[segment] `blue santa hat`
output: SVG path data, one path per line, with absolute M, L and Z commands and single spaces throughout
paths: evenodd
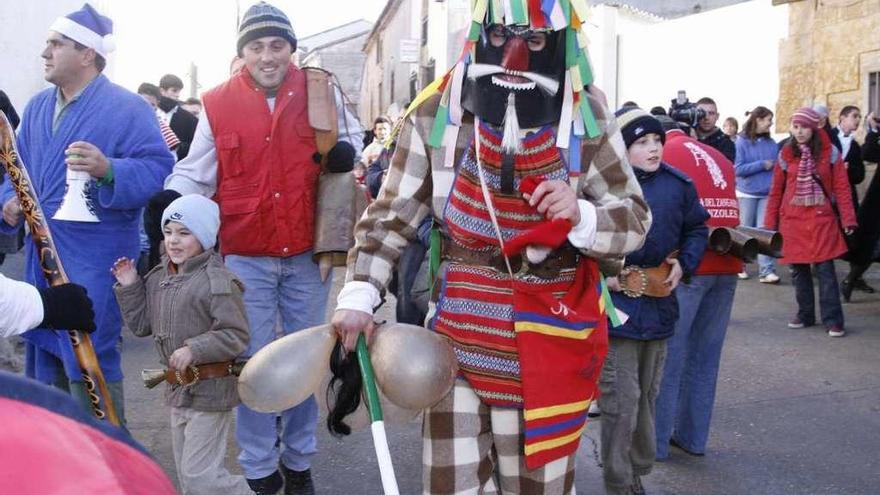
M 50 31 L 55 31 L 89 48 L 93 49 L 100 55 L 106 59 L 109 53 L 115 49 L 115 42 L 113 38 L 113 24 L 111 19 L 102 15 L 87 2 L 81 9 L 57 19 L 50 27 Z

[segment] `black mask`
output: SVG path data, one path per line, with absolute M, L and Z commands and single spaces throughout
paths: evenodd
M 514 93 L 516 113 L 521 128 L 533 128 L 559 121 L 564 93 L 563 85 L 565 68 L 564 49 L 564 31 L 531 30 L 524 27 L 495 24 L 484 26 L 480 41 L 476 44 L 474 64 L 482 64 L 498 67 L 493 74 L 481 76 L 475 79 L 465 76 L 462 92 L 462 107 L 487 122 L 499 126 L 503 124 L 509 94 Z M 535 73 L 556 84 L 552 90 L 546 83 L 543 90 L 532 78 L 510 74 L 511 71 Z M 473 64 L 468 72 L 473 73 Z

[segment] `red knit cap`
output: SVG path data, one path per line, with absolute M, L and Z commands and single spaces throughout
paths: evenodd
M 798 124 L 804 127 L 810 128 L 814 130 L 818 129 L 819 123 L 822 116 L 810 107 L 803 107 L 798 110 L 792 115 L 791 122 L 793 124 Z

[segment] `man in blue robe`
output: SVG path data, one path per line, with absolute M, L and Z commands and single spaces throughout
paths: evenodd
M 108 53 L 112 50 L 112 22 L 86 3 L 82 9 L 56 20 L 50 28 L 45 48 L 41 55 L 45 62 L 45 79 L 55 86 L 36 95 L 26 106 L 17 141 L 21 159 L 27 168 L 67 274 L 72 282 L 85 286 L 94 305 L 97 329 L 92 335 L 93 344 L 119 417 L 123 419 L 121 353 L 121 317 L 112 289 L 111 264 L 120 257 L 136 258 L 139 251 L 138 218 L 149 197 L 161 190 L 164 179 L 172 169 L 175 160 L 162 139 L 157 120 L 149 105 L 138 96 L 112 83 L 102 74 Z M 88 409 L 90 405 L 71 344 L 65 332 L 32 331 L 24 335 L 27 341 L 26 374 L 41 381 L 69 391 Z M 67 170 L 87 172 L 88 208 L 98 219 L 95 223 L 52 219 L 65 196 Z M 14 232 L 22 227 L 23 214 L 10 184 L 7 180 L 0 189 L 3 216 L 0 232 Z M 47 286 L 32 242 L 27 242 L 25 279 L 39 288 Z

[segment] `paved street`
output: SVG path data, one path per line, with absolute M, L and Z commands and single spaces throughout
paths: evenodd
M 673 448 L 671 460 L 657 465 L 654 473 L 644 479 L 648 493 L 657 495 L 686 494 L 880 494 L 880 373 L 880 329 L 878 323 L 880 295 L 855 294 L 854 303 L 845 306 L 848 337 L 831 340 L 820 327 L 790 331 L 785 324 L 793 312 L 794 300 L 786 268 L 782 286 L 765 286 L 753 279 L 740 283 L 724 353 L 709 452 L 705 457 L 695 458 Z M 151 339 L 138 339 L 125 335 L 126 411 L 132 433 L 151 451 L 166 470 L 173 475 L 167 412 L 159 390 L 148 391 L 140 383 L 139 370 L 157 365 Z M 319 426 L 319 452 L 314 462 L 314 477 L 320 493 L 382 493 L 369 430 L 362 430 L 340 441 L 329 436 L 322 422 Z M 420 421 L 387 426 L 401 493 L 412 494 L 420 491 Z M 597 458 L 598 422 L 593 422 L 586 433 L 578 456 L 577 491 L 581 494 L 603 493 Z M 19 275 L 21 259 L 17 255 L 2 267 L 5 274 Z M 880 270 L 868 273 L 868 282 L 880 288 Z M 230 443 L 229 465 L 234 468 L 234 442 Z

